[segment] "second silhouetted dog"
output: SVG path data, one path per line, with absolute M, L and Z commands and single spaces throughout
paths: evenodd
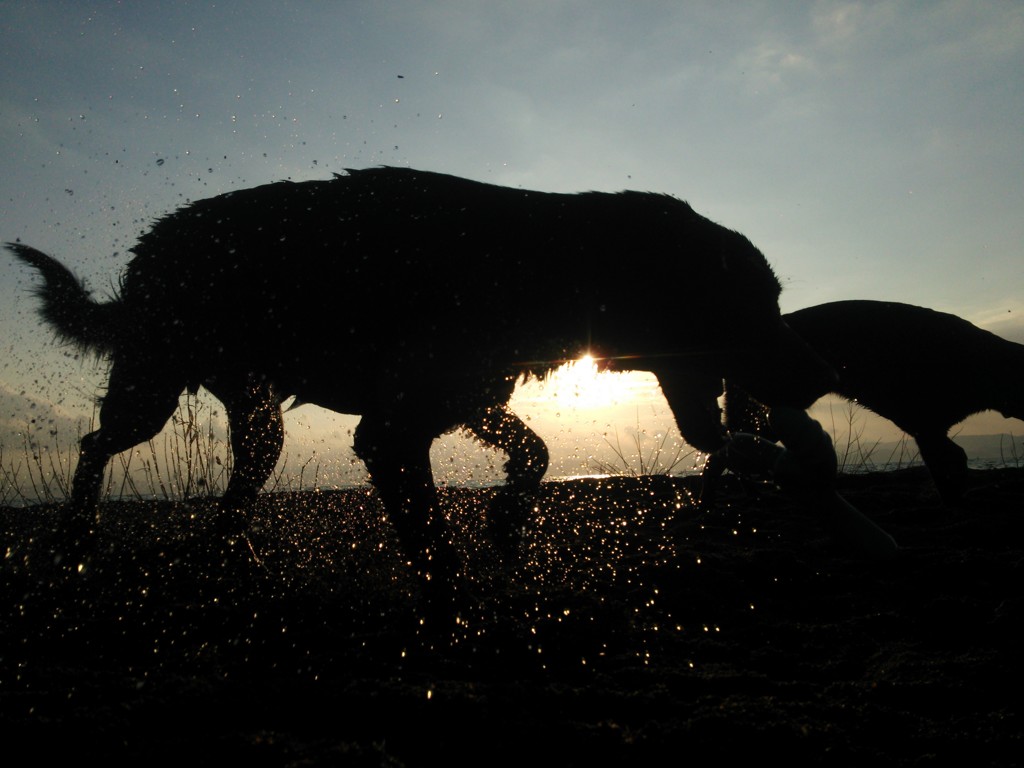
M 956 316 L 909 304 L 864 300 L 830 302 L 784 315 L 785 322 L 838 372 L 838 383 L 831 389 L 818 385 L 817 397 L 831 392 L 850 399 L 891 421 L 913 438 L 945 504 L 960 502 L 967 483 L 967 456 L 948 436 L 949 429 L 972 414 L 993 409 L 1008 418 L 1024 418 L 1024 399 L 1021 382 L 1024 377 L 1024 346 L 992 334 Z M 763 409 L 736 386 L 729 384 L 726 389 L 726 421 L 730 431 L 761 431 L 762 436 L 773 438 L 764 426 Z

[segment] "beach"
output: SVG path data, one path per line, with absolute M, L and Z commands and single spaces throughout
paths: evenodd
M 544 483 L 525 530 L 516 562 L 502 562 L 484 533 L 490 489 L 442 488 L 439 493 L 467 574 L 458 620 L 445 623 L 428 612 L 420 585 L 409 576 L 379 502 L 371 489 L 263 495 L 255 511 L 254 558 L 226 554 L 211 532 L 215 501 L 104 503 L 95 552 L 81 574 L 54 558 L 62 507 L 55 505 L 0 509 L 5 549 L 0 657 L 0 726 L 6 753 L 26 755 L 23 764 L 70 758 L 110 765 L 158 764 L 281 766 L 338 765 L 645 765 L 669 755 L 674 763 L 745 758 L 818 766 L 1015 766 L 1024 761 L 1021 646 L 1024 639 L 1024 469 L 971 470 L 972 488 L 959 509 L 942 507 L 925 468 L 904 470 L 839 476 L 840 495 L 897 540 L 898 554 L 888 562 L 867 561 L 831 534 L 820 513 L 770 486 L 725 477 L 713 510 L 697 510 L 698 477 L 617 477 Z

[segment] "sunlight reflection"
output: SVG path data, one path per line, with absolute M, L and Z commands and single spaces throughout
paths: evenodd
M 618 400 L 629 395 L 628 383 L 624 386 L 620 375 L 610 374 L 602 375 L 594 358 L 588 354 L 575 361 L 566 364 L 552 373 L 549 380 L 552 399 L 557 403 L 570 403 L 583 408 L 601 407 L 613 404 Z
M 596 359 L 588 354 L 577 360 L 566 363 L 553 371 L 542 380 L 532 380 L 522 383 L 517 394 L 521 399 L 531 399 L 531 395 L 540 399 L 544 399 L 561 407 L 571 407 L 581 409 L 600 409 L 623 403 L 635 403 L 638 399 L 655 397 L 659 394 L 656 381 L 651 374 L 630 371 L 618 372 L 603 370 Z

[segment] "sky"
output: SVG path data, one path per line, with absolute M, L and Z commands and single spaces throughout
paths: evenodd
M 896 300 L 952 312 L 1016 342 L 1024 339 L 1024 5 L 1011 2 L 630 2 L 552 0 L 497 3 L 459 2 L 42 2 L 0 2 L 0 240 L 21 240 L 59 257 L 101 295 L 112 290 L 134 240 L 154 219 L 186 202 L 281 179 L 321 179 L 344 169 L 387 164 L 435 170 L 499 184 L 550 191 L 633 189 L 672 193 L 712 220 L 744 233 L 764 252 L 783 282 L 783 311 L 845 298 Z M 104 365 L 57 346 L 35 318 L 34 275 L 0 255 L 0 439 L 8 457 L 24 441 L 26 421 L 56 440 L 75 440 L 103 383 Z M 582 472 L 617 440 L 628 449 L 638 434 L 649 448 L 674 433 L 670 414 L 650 376 L 596 378 L 582 365 L 578 376 L 520 390 L 512 403 L 553 447 L 559 474 Z M 293 462 L 313 454 L 342 472 L 360 473 L 349 452 L 353 421 L 303 406 L 285 416 Z M 437 448 L 437 474 L 454 482 L 488 479 L 499 461 L 458 439 Z M 688 311 L 658 279 L 656 261 L 624 256 L 623 267 L 650 271 L 650 303 L 676 324 Z M 987 415 L 971 418 L 962 433 L 1024 432 L 1024 424 Z M 900 434 L 885 422 L 868 421 L 866 439 Z

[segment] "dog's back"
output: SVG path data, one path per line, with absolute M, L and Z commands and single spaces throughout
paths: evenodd
M 909 304 L 862 300 L 827 303 L 787 314 L 784 320 L 834 368 L 840 377 L 835 393 L 859 403 L 896 423 L 900 428 L 912 435 L 940 427 L 945 431 L 972 414 L 993 408 L 1008 417 L 1024 417 L 1024 403 L 1019 382 L 1024 371 L 1024 345 L 1009 342 L 956 316 Z

